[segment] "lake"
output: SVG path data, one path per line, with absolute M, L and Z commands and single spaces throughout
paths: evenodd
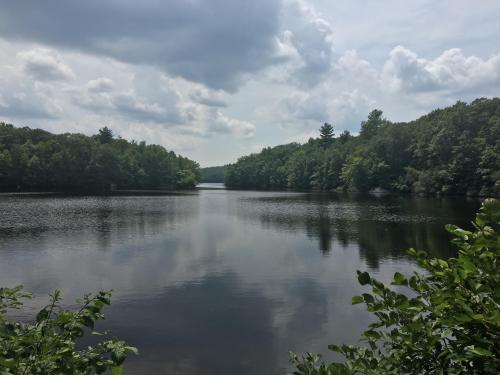
M 114 288 L 113 305 L 106 310 L 107 319 L 98 325 L 97 329 L 107 329 L 140 349 L 140 356 L 129 358 L 125 374 L 283 374 L 289 369 L 288 350 L 325 352 L 329 343 L 354 343 L 370 319 L 362 305 L 351 306 L 351 296 L 367 290 L 357 284 L 356 270 L 367 270 L 387 282 L 395 272 L 410 273 L 417 267 L 404 250 L 412 246 L 446 258 L 456 254 L 443 227 L 448 222 L 468 227 L 480 204 L 479 200 L 462 198 L 426 198 L 406 196 L 360 196 L 329 194 L 278 192 L 228 191 L 214 185 L 204 185 L 205 189 L 168 196 L 81 197 L 54 195 L 0 195 L 0 286 L 12 286 L 22 284 L 37 297 L 28 304 L 28 315 L 45 302 L 49 293 L 57 288 L 61 289 L 67 305 L 85 293 Z

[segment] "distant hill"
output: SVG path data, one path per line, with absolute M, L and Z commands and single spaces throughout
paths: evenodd
M 212 167 L 200 168 L 201 178 L 201 182 L 204 183 L 224 183 L 225 174 L 227 166 L 216 166 Z
M 80 134 L 53 134 L 43 130 L 26 127 L 19 128 L 12 125 L 0 122 L 0 191 L 54 191 L 103 192 L 115 189 L 180 189 L 193 188 L 199 181 L 199 167 L 198 163 L 169 151 L 158 145 L 148 145 L 144 142 L 136 142 L 114 137 L 112 131 L 106 127 L 99 130 L 98 134 L 90 137 Z
M 470 103 L 458 102 L 452 106 L 434 111 L 411 122 L 394 123 L 384 118 L 379 110 L 372 111 L 361 125 L 360 135 L 354 136 L 345 131 L 336 137 L 333 133 L 335 125 L 323 124 L 318 138 L 312 138 L 305 144 L 293 143 L 264 149 L 259 153 L 242 157 L 235 163 L 227 166 L 225 181 L 227 187 L 247 189 L 286 189 L 327 191 L 338 190 L 368 191 L 379 188 L 391 191 L 424 194 L 448 194 L 480 196 L 500 196 L 500 98 L 489 99 L 481 98 Z

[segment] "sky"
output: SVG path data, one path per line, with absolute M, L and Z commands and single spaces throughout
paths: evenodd
M 319 127 L 325 122 L 332 123 L 337 134 L 345 130 L 355 134 L 370 111 L 377 108 L 391 121 L 409 121 L 436 108 L 480 97 L 499 97 L 500 87 L 500 1 L 496 0 L 336 0 L 91 0 L 79 1 L 49 0 L 0 0 L 0 121 L 59 133 L 76 132 L 91 135 L 106 125 L 122 138 L 157 144 L 198 161 L 202 167 L 226 164 L 243 155 L 259 151 L 264 147 L 293 142 L 304 142 L 318 134 Z

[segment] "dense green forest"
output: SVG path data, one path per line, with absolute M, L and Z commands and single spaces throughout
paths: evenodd
M 98 192 L 106 191 L 113 185 L 118 188 L 157 189 L 193 188 L 199 181 L 200 175 L 198 163 L 169 151 L 158 145 L 148 145 L 144 142 L 129 141 L 114 137 L 112 131 L 106 127 L 99 130 L 98 134 L 90 137 L 80 134 L 53 134 L 43 130 L 26 127 L 18 128 L 10 124 L 0 123 L 0 191 L 39 191 L 44 190 Z
M 201 168 L 200 173 L 201 171 L 201 182 L 210 183 L 223 183 L 225 178 L 225 176 L 226 166 L 213 166 L 215 167 L 211 167 Z
M 369 191 L 378 187 L 392 191 L 425 194 L 449 194 L 493 196 L 500 196 L 500 98 L 488 99 L 481 98 L 469 103 L 459 102 L 448 108 L 436 110 L 414 121 L 403 123 L 389 122 L 379 110 L 373 110 L 362 123 L 359 135 L 355 136 L 346 131 L 335 137 L 331 124 L 325 124 L 320 130 L 320 137 L 303 144 L 293 143 L 264 149 L 259 153 L 242 157 L 226 168 L 225 184 L 231 188 L 319 190 L 324 191 L 338 190 Z

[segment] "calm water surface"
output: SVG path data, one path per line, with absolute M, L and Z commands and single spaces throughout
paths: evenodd
M 86 197 L 0 195 L 0 286 L 12 286 L 22 284 L 38 298 L 28 306 L 31 312 L 46 301 L 46 294 L 57 288 L 62 290 L 68 305 L 84 293 L 101 289 L 115 289 L 113 304 L 107 311 L 107 319 L 98 328 L 107 329 L 140 349 L 140 356 L 129 360 L 125 374 L 284 374 L 288 368 L 288 350 L 326 352 L 327 344 L 334 342 L 353 343 L 369 320 L 362 306 L 351 306 L 351 296 L 362 291 L 355 278 L 355 270 L 368 270 L 387 281 L 394 272 L 411 272 L 416 266 L 403 250 L 412 246 L 446 257 L 454 254 L 443 227 L 446 222 L 467 226 L 479 206 L 477 200 L 421 198 L 401 196 L 359 197 L 305 193 L 230 191 L 219 189 L 208 189 L 176 196 Z

